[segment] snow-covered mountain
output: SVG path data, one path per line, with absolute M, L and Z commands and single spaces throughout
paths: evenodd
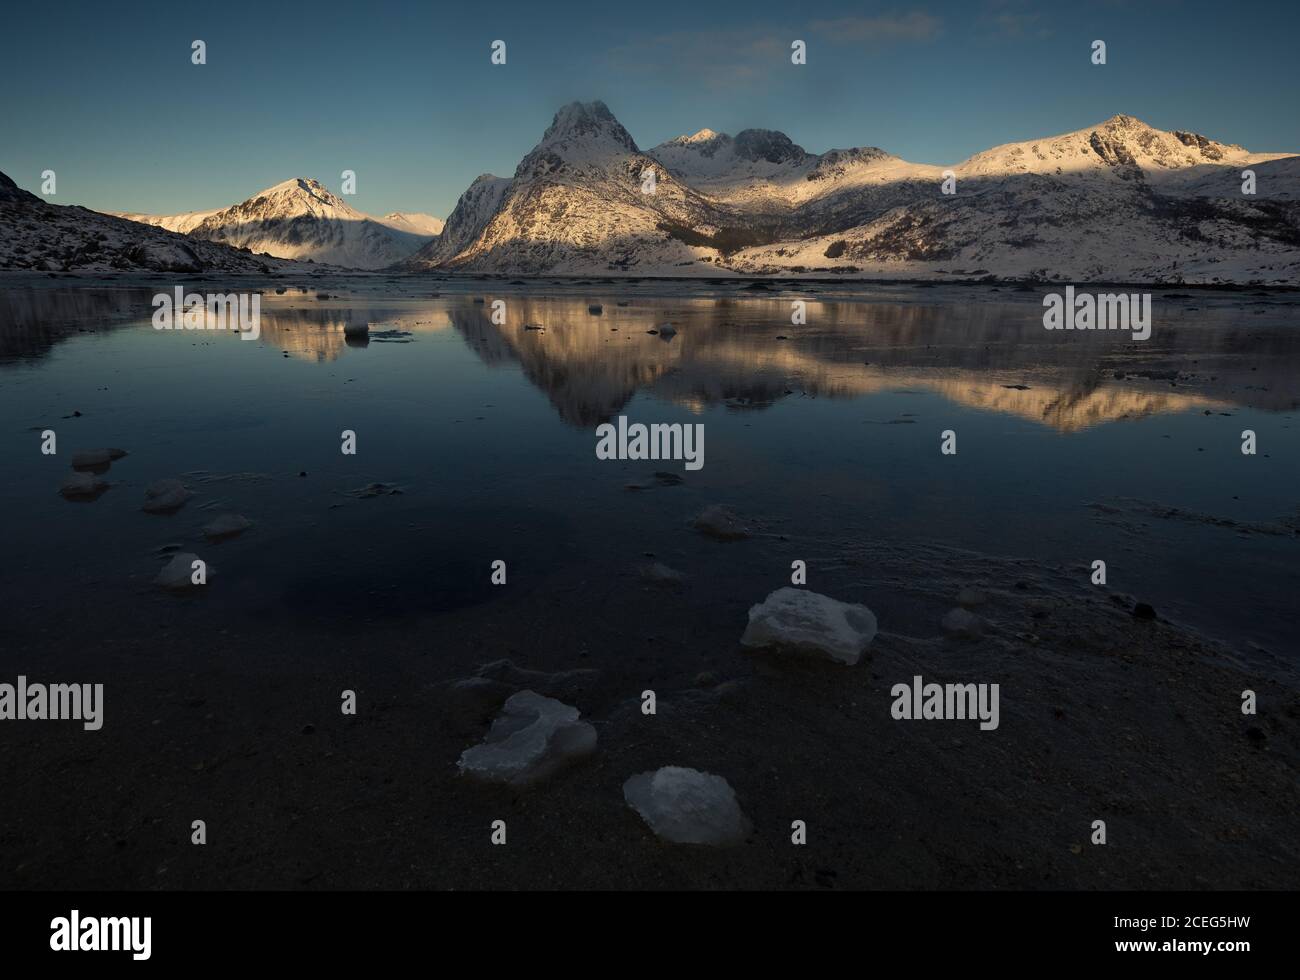
M 431 237 L 440 235 L 445 224 L 444 220 L 427 214 L 415 212 L 391 212 L 378 219 L 382 223 L 395 229 L 417 235 Z
M 424 214 L 395 212 L 382 218 L 373 218 L 353 208 L 314 179 L 294 178 L 269 188 L 240 203 L 224 209 L 160 216 L 123 213 L 117 216 L 187 234 L 193 238 L 224 243 L 283 258 L 312 261 L 360 269 L 377 269 L 400 261 L 424 246 L 442 229 L 440 220 Z
M 539 144 L 521 161 L 510 181 L 484 174 L 473 183 L 453 212 L 441 237 L 398 267 L 414 271 L 441 265 L 478 270 L 522 273 L 550 271 L 571 272 L 651 266 L 658 269 L 694 264 L 697 258 L 691 248 L 661 231 L 660 225 L 686 228 L 709 227 L 724 215 L 715 204 L 642 152 L 602 102 L 570 104 L 559 111 Z M 643 182 L 648 171 L 655 171 L 654 193 L 645 193 Z
M 779 132 L 747 129 L 734 137 L 704 129 L 643 152 L 602 102 L 566 105 L 510 179 L 480 176 L 462 197 L 441 236 L 397 267 L 414 271 L 442 267 L 472 272 L 667 275 L 747 275 L 835 274 L 875 277 L 987 276 L 1068 280 L 1295 282 L 1300 276 L 1300 156 L 1260 154 L 1184 131 L 1164 132 L 1125 115 L 1063 135 L 999 146 L 949 166 L 911 163 L 872 146 L 810 153 Z M 1255 172 L 1256 194 L 1242 194 L 1244 170 Z M 956 194 L 941 192 L 946 171 L 954 175 Z M 643 192 L 646 170 L 655 170 L 654 194 Z
M 114 273 L 128 271 L 247 274 L 312 271 L 312 267 L 211 242 L 198 240 L 169 230 L 78 207 L 54 205 L 20 188 L 7 176 L 0 172 L 0 271 L 19 271 Z

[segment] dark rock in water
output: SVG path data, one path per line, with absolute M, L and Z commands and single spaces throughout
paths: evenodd
M 650 335 L 658 335 L 659 331 L 658 331 L 654 329 L 650 329 L 645 332 Z
M 784 341 L 790 339 L 785 335 L 778 335 L 774 338 L 779 341 Z
M 684 477 L 678 474 L 666 471 L 656 471 L 653 475 L 654 480 L 659 484 L 663 486 L 674 486 L 683 484 L 685 482 Z
M 1136 618 L 1146 620 L 1154 620 L 1156 617 L 1156 612 L 1150 604 L 1140 602 L 1136 604 L 1131 614 Z
M 359 499 L 366 499 L 386 495 L 399 495 L 403 493 L 402 488 L 396 485 L 379 482 L 375 482 L 349 492 L 349 495 Z
M 71 465 L 74 470 L 88 470 L 96 472 L 104 472 L 112 462 L 127 455 L 126 451 L 119 448 L 101 448 L 82 451 L 72 454 Z
M 771 291 L 771 287 L 765 283 L 759 282 L 753 282 L 742 288 L 749 291 Z
M 195 563 L 199 561 L 198 556 L 192 553 L 177 553 L 160 571 L 153 583 L 168 590 L 183 592 L 203 587 L 194 581 Z M 217 570 L 211 566 L 205 566 L 205 580 L 214 576 Z
M 589 313 L 593 315 L 599 315 L 603 313 L 603 306 L 599 304 L 591 304 L 588 308 Z
M 178 511 L 193 495 L 178 479 L 165 479 L 155 482 L 145 490 L 145 501 L 141 509 L 148 513 L 164 514 Z
M 534 325 L 524 324 L 524 331 L 542 331 L 546 328 L 541 325 Z
M 66 477 L 59 490 L 60 494 L 69 500 L 86 501 L 97 499 L 101 495 L 110 487 L 109 483 L 99 479 L 89 473 L 73 473 Z
M 234 513 L 221 515 L 211 522 L 203 527 L 203 533 L 210 540 L 220 540 L 236 536 L 252 526 L 252 522 L 244 516 Z
M 319 301 L 329 300 L 332 296 L 328 293 L 317 293 L 316 298 Z
M 344 327 L 344 333 L 345 337 L 365 337 L 369 335 L 370 329 L 369 323 L 347 323 Z
M 472 299 L 474 304 L 481 305 L 485 303 L 485 298 L 480 297 L 476 297 Z
M 630 305 L 630 301 L 618 301 L 616 305 L 620 307 L 626 307 Z

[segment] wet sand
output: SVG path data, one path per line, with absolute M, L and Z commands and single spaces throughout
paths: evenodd
M 44 676 L 108 677 L 107 725 L 92 739 L 72 723 L 15 725 L 3 743 L 0 770 L 8 801 L 1 860 L 16 888 L 1029 888 L 1106 889 L 1293 888 L 1300 859 L 1294 828 L 1299 803 L 1300 703 L 1296 690 L 1243 668 L 1229 651 L 1174 624 L 1134 618 L 1131 598 L 1078 586 L 1078 572 L 942 549 L 822 542 L 810 570 L 832 596 L 869 599 L 883 630 L 856 668 L 743 651 L 737 643 L 751 599 L 719 583 L 707 599 L 683 588 L 578 579 L 518 598 L 506 619 L 490 603 L 449 613 L 434 623 L 373 625 L 333 638 L 301 630 L 247 633 L 187 631 L 182 618 L 148 635 L 125 609 L 110 623 L 70 617 L 39 661 Z M 483 735 L 488 710 L 476 713 L 448 693 L 448 683 L 504 657 L 522 669 L 567 673 L 529 686 L 578 706 L 599 731 L 598 754 L 534 788 L 519 792 L 468 782 L 455 773 L 457 755 Z M 670 764 L 694 766 L 727 777 L 756 828 L 744 845 L 722 850 L 662 844 L 621 801 L 621 785 L 631 774 Z M 993 732 L 962 721 L 895 721 L 888 690 L 916 674 L 929 680 L 1001 684 L 1001 722 Z M 963 586 L 985 590 L 988 634 L 974 641 L 945 636 L 937 623 Z M 775 538 L 739 543 L 750 559 L 810 551 L 806 543 Z M 344 688 L 358 691 L 359 714 L 349 719 L 335 707 Z M 41 637 L 9 626 L 6 645 L 38 646 Z M 1239 695 L 1248 687 L 1258 693 L 1259 716 L 1242 716 Z M 190 821 L 207 820 L 209 844 L 189 844 Z M 507 846 L 489 844 L 490 823 L 507 821 Z M 790 822 L 807 821 L 808 845 L 790 844 Z M 1108 844 L 1090 844 L 1091 823 L 1106 820 Z M 645 688 L 659 695 L 655 717 L 639 711 Z

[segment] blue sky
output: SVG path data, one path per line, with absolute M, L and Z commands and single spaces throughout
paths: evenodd
M 359 175 L 353 205 L 372 214 L 405 209 L 446 216 L 469 181 L 482 172 L 510 175 L 564 102 L 604 100 L 642 148 L 705 127 L 732 133 L 749 126 L 782 130 L 810 151 L 871 144 L 918 162 L 951 163 L 995 144 L 1079 129 L 1122 111 L 1164 129 L 1188 129 L 1259 151 L 1300 151 L 1297 50 L 1300 4 L 1093 0 L 1051 3 L 987 0 L 921 5 L 757 0 L 449 3 L 376 0 L 369 2 L 121 2 L 8 4 L 0 47 L 0 170 L 34 193 L 46 168 L 58 173 L 57 203 L 156 213 L 225 206 L 292 176 L 316 177 L 337 191 L 345 168 Z M 790 65 L 789 43 L 798 37 L 808 44 L 808 65 Z M 1090 43 L 1098 37 L 1108 44 L 1108 65 L 1090 65 Z M 208 64 L 190 64 L 191 40 L 207 42 Z M 507 41 L 507 65 L 489 64 L 494 39 Z

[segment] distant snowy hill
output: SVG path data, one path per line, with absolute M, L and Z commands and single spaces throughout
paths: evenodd
M 898 278 L 961 276 L 1095 280 L 1294 283 L 1300 276 L 1300 156 L 1260 154 L 1184 131 L 1164 132 L 1122 114 L 1074 133 L 994 147 L 951 166 L 910 163 L 873 146 L 810 153 L 779 132 L 747 129 L 733 137 L 706 129 L 642 151 L 602 102 L 565 105 L 510 179 L 482 176 L 463 195 L 441 236 L 396 266 L 409 272 L 442 267 L 470 272 L 665 275 L 839 275 Z M 1255 172 L 1256 195 L 1241 193 L 1244 170 Z M 954 174 L 956 194 L 942 194 L 945 170 Z M 642 192 L 647 169 L 656 173 L 653 195 Z
M 56 206 L 17 187 L 12 180 L 0 172 L 0 271 L 20 271 L 113 273 L 135 271 L 245 274 L 311 271 L 311 267 L 245 251 L 222 244 L 197 240 L 168 230 L 74 206 Z
M 445 223 L 444 220 L 427 214 L 414 212 L 391 212 L 378 219 L 381 223 L 398 230 L 421 236 L 435 236 L 441 234 Z
M 187 234 L 193 238 L 214 241 L 290 259 L 305 260 L 359 269 L 375 269 L 393 264 L 417 251 L 441 231 L 441 221 L 429 215 L 399 212 L 375 219 L 353 208 L 314 179 L 294 178 L 269 188 L 240 203 L 224 209 L 160 216 L 123 213 L 121 217 Z

